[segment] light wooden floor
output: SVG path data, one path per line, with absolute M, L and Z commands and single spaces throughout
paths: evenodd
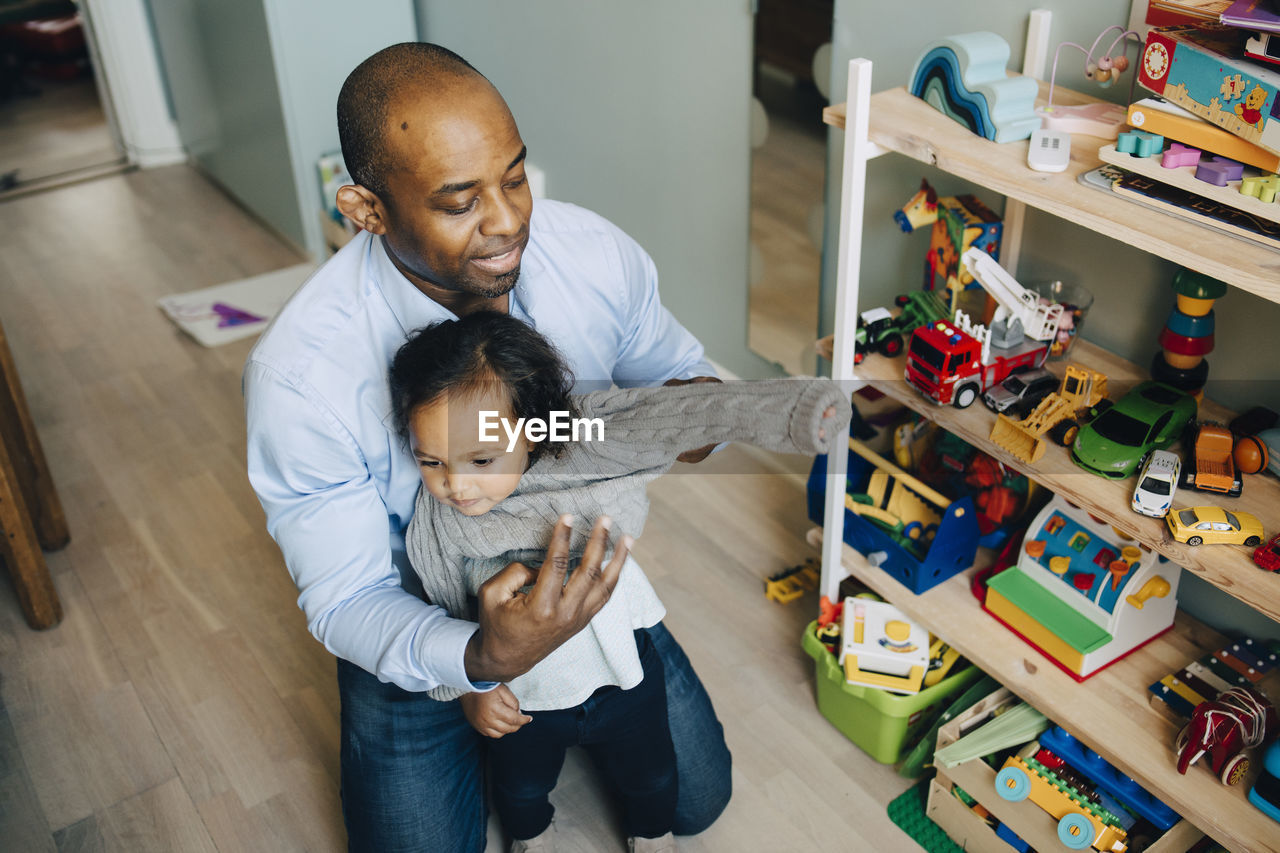
M 92 76 L 67 80 L 30 79 L 30 83 L 40 90 L 38 94 L 19 96 L 0 102 L 0 174 L 16 170 L 20 186 L 122 162 L 122 156 L 112 136 Z
M 244 437 L 238 375 L 250 342 L 206 351 L 180 335 L 153 305 L 157 297 L 291 265 L 299 259 L 188 168 L 177 167 L 114 177 L 0 204 L 0 310 L 71 526 L 72 544 L 48 557 L 67 615 L 60 627 L 42 634 L 26 629 L 9 585 L 0 581 L 0 849 L 16 851 L 332 851 L 345 845 L 337 792 L 337 701 L 331 656 L 306 632 L 295 594 L 243 472 Z M 734 754 L 735 797 L 723 819 L 705 835 L 682 843 L 686 851 L 809 851 L 915 849 L 887 818 L 883 806 L 908 784 L 858 751 L 819 715 L 812 700 L 813 666 L 798 646 L 799 631 L 817 609 L 811 597 L 785 608 L 763 599 L 761 578 L 808 556 L 802 480 L 806 460 L 729 449 L 706 464 L 667 476 L 652 489 L 653 511 L 637 552 L 669 609 L 668 625 L 684 644 L 715 700 Z M 562 848 L 572 852 L 623 849 L 584 761 L 573 760 L 556 792 Z

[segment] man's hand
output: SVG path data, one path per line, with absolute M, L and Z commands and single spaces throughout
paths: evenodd
M 684 452 L 677 457 L 677 461 L 688 463 L 698 463 L 705 459 L 715 449 L 716 445 L 712 444 L 697 449 Z M 721 383 L 720 378 L 708 376 L 699 376 L 688 379 L 671 379 L 665 382 L 663 386 L 676 386 L 694 383 L 712 382 Z
M 478 594 L 480 627 L 467 644 L 464 660 L 466 675 L 473 681 L 509 681 L 525 672 L 570 637 L 582 629 L 606 602 L 614 589 L 633 539 L 623 535 L 609 564 L 601 566 L 608 544 L 608 517 L 597 520 L 585 548 L 581 563 L 567 583 L 571 520 L 563 515 L 555 526 L 544 563 L 536 572 L 521 563 L 512 563 L 481 586 Z M 532 582 L 534 587 L 527 594 L 520 590 Z
M 530 716 L 523 714 L 514 695 L 504 683 L 491 691 L 466 693 L 459 698 L 465 717 L 475 730 L 484 736 L 497 739 L 516 731 L 521 727 L 532 720 Z

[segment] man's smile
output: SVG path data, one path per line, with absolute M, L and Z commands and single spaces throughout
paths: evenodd
M 474 257 L 469 262 L 478 267 L 488 275 L 497 276 L 511 272 L 519 266 L 524 248 L 527 242 L 527 237 L 515 243 L 483 257 Z

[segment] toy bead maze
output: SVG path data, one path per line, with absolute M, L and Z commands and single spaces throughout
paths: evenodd
M 1171 628 L 1176 610 L 1176 592 L 1181 569 L 1118 535 L 1113 529 L 1055 496 L 1030 524 L 1017 563 L 989 580 L 984 608 L 1079 682 Z
M 952 36 L 935 42 L 925 49 L 912 70 L 907 88 L 911 93 L 978 135 L 1000 143 L 1025 139 L 1041 125 L 1041 118 L 1034 113 L 1034 102 L 1038 92 L 1038 84 L 1033 78 L 1022 76 L 1008 76 L 1006 69 L 1010 54 L 1009 45 L 1002 37 L 990 32 L 976 32 Z

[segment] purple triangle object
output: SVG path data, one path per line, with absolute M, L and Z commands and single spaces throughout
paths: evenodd
M 242 325 L 257 322 L 264 322 L 265 318 L 220 302 L 212 304 L 212 311 L 219 316 L 218 328 Z

